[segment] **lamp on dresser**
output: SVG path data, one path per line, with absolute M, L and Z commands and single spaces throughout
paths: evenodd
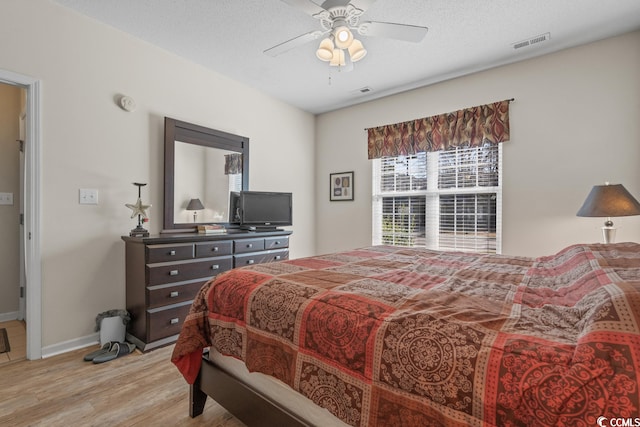
M 604 185 L 597 185 L 593 187 L 582 206 L 577 213 L 577 216 L 586 217 L 606 217 L 607 219 L 602 227 L 604 243 L 614 243 L 616 229 L 613 225 L 612 217 L 640 215 L 640 204 L 626 189 L 622 184 L 618 184 L 610 185 L 607 181 Z
M 190 200 L 187 206 L 187 210 L 189 211 L 193 211 L 193 222 L 196 223 L 197 221 L 197 211 L 202 209 L 203 211 L 204 207 L 200 199 L 196 198 Z

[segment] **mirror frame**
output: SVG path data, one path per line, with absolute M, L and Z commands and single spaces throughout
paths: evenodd
M 174 213 L 175 144 L 175 141 L 242 153 L 242 190 L 248 190 L 249 185 L 249 138 L 244 137 L 229 133 L 165 117 L 165 124 L 164 135 L 165 139 L 164 152 L 164 232 L 185 231 L 196 231 L 197 226 L 189 223 L 174 223 Z

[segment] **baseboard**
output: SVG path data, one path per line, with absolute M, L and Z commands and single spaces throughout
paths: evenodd
M 42 347 L 42 358 L 45 358 L 68 352 L 74 350 L 83 348 L 98 344 L 100 343 L 100 333 L 94 333 L 87 336 L 66 341 L 56 344 L 44 347 Z M 0 322 L 12 321 L 18 319 L 19 312 L 0 313 Z
M 95 333 L 90 335 L 66 341 L 48 346 L 42 347 L 42 359 L 71 351 L 99 344 L 100 342 L 100 333 Z
M 16 312 L 0 313 L 0 322 L 5 322 L 15 320 L 19 319 L 18 318 L 19 313 L 17 310 Z

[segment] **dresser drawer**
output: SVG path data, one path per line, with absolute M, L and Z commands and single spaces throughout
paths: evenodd
M 265 238 L 265 249 L 274 249 L 287 248 L 289 245 L 289 239 L 286 235 L 281 237 L 273 237 Z
M 264 261 L 262 262 L 273 262 L 285 260 L 289 259 L 289 251 L 288 247 L 283 249 L 273 250 L 266 252 Z
M 150 308 L 155 308 L 169 305 L 181 302 L 193 300 L 200 289 L 204 285 L 208 279 L 203 279 L 173 284 L 158 285 L 148 287 L 148 295 L 147 306 Z
M 194 245 L 190 243 L 186 244 L 170 244 L 150 245 L 146 246 L 146 255 L 147 263 L 167 262 L 174 261 L 192 259 L 194 256 Z
M 277 261 L 288 260 L 289 258 L 289 250 L 290 249 L 286 248 L 285 249 L 269 251 L 269 259 L 265 262 L 273 262 Z
M 255 239 L 249 239 L 235 240 L 234 243 L 235 253 L 246 253 L 264 250 L 265 238 L 257 238 Z
M 278 261 L 288 259 L 288 249 L 284 249 L 280 250 L 276 250 L 252 253 L 243 255 L 235 255 L 235 267 L 241 267 L 256 264 Z
M 174 305 L 167 308 L 147 310 L 148 322 L 148 329 L 149 340 L 153 341 L 177 334 L 180 332 L 183 323 L 190 310 L 191 305 L 191 301 Z
M 251 253 L 243 255 L 237 255 L 233 258 L 235 258 L 235 267 L 242 267 L 250 265 L 263 263 L 267 261 L 266 254 L 263 252 L 258 252 L 256 253 Z
M 173 263 L 160 263 L 147 265 L 147 269 L 148 285 L 155 285 L 178 282 L 201 278 L 210 278 L 233 267 L 233 260 L 231 255 L 226 257 L 219 257 L 203 259 L 199 259 L 194 261 L 181 261 Z
M 233 241 L 230 240 L 228 241 L 206 242 L 202 243 L 196 243 L 195 248 L 195 254 L 196 258 L 213 257 L 215 256 L 230 255 L 233 253 Z

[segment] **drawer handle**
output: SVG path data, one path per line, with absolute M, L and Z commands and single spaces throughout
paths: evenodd
M 212 251 L 215 252 L 216 252 L 220 249 L 217 247 L 213 247 Z
M 254 260 L 253 259 L 249 259 L 248 261 L 247 259 L 247 264 L 249 265 L 254 264 Z
M 177 276 L 179 273 L 179 271 L 177 270 L 171 270 L 169 273 L 170 276 Z
M 246 245 L 247 248 L 251 248 L 254 246 L 252 245 L 254 244 L 250 243 Z
M 179 322 L 179 318 L 173 318 L 171 319 L 170 320 L 170 324 L 173 325 L 178 324 Z
M 175 250 L 170 250 L 172 251 L 169 251 L 168 255 L 171 256 L 175 256 L 176 254 Z
M 177 291 L 173 291 L 171 292 L 170 293 L 170 298 L 174 298 L 179 296 L 179 292 Z
M 281 258 L 281 256 L 277 255 L 276 257 L 275 255 L 275 260 L 280 260 Z
M 280 245 L 280 241 L 275 241 L 275 245 Z
M 210 267 L 214 270 L 218 270 L 220 267 L 219 265 L 215 264 Z

